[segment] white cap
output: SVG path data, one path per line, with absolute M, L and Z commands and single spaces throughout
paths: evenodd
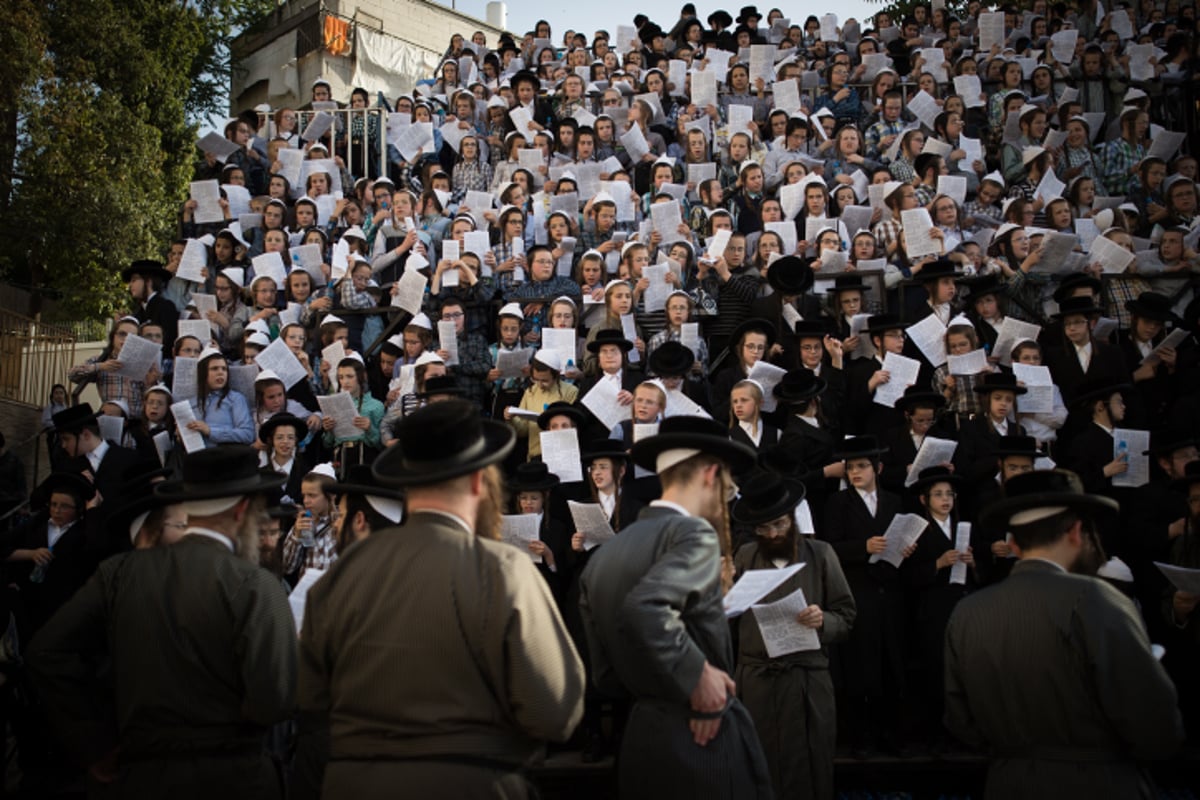
M 432 363 L 445 364 L 444 360 L 435 352 L 431 351 L 424 351 L 418 358 L 414 366 L 419 366 Z
M 533 357 L 534 361 L 557 372 L 562 372 L 562 355 L 555 349 L 543 349 L 537 350 Z
M 159 383 L 147 388 L 144 393 L 144 396 L 152 392 L 160 392 L 167 395 L 169 398 L 173 399 L 173 395 L 170 389 L 164 383 Z
M 258 332 L 268 336 L 269 338 L 269 326 L 265 321 L 260 319 L 261 320 L 255 320 L 246 324 L 244 329 Z
M 270 338 L 265 334 L 256 330 L 246 338 L 246 344 L 252 344 L 260 347 L 264 349 L 270 345 Z
M 255 383 L 271 381 L 281 381 L 281 378 L 273 370 L 267 369 L 262 369 L 255 379 Z
M 221 270 L 221 274 L 225 275 L 229 281 L 239 288 L 244 288 L 245 269 L 237 267 L 227 267 Z
M 951 319 L 947 327 L 962 326 L 973 326 L 973 324 L 969 318 L 962 314 L 960 314 Z
M 129 417 L 130 409 L 127 401 L 122 398 L 111 399 L 102 401 L 101 406 L 108 404 L 116 406 L 121 410 L 124 416 Z
M 510 302 L 501 307 L 498 313 L 498 316 L 508 316 L 515 317 L 521 320 L 525 319 L 521 306 L 515 302 Z
M 433 327 L 432 323 L 428 315 L 423 312 L 418 312 L 407 325 L 409 326 L 413 326 L 432 331 Z
M 308 474 L 315 474 L 324 476 L 332 479 L 336 481 L 337 477 L 332 462 L 324 462 L 313 467 Z
M 987 174 L 980 181 L 992 181 L 1002 188 L 1006 188 L 1006 183 L 1002 174 L 997 170 Z
M 222 356 L 221 351 L 217 348 L 209 346 L 203 349 L 199 355 L 198 362 L 214 356 Z
M 363 241 L 366 241 L 366 236 L 362 228 L 358 224 L 350 227 L 342 233 L 342 238 L 356 238 Z
M 903 183 L 899 181 L 888 181 L 884 183 L 883 196 L 885 199 L 889 197 L 898 190 L 903 187 Z
M 321 327 L 322 327 L 328 324 L 345 324 L 344 320 L 332 314 L 328 314 L 321 322 Z
M 604 293 L 607 294 L 609 290 L 615 287 L 623 285 L 627 288 L 629 288 L 629 284 L 626 280 L 617 278 L 619 279 L 612 279 L 605 284 Z
M 1027 165 L 1047 151 L 1039 146 L 1029 146 L 1022 149 L 1022 159 L 1023 165 Z

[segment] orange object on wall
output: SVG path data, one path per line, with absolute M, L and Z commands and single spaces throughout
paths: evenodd
M 349 54 L 351 50 L 350 35 L 350 22 L 328 14 L 324 19 L 324 45 L 330 54 L 338 56 L 344 56 Z

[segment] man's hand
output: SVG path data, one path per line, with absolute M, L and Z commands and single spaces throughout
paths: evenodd
M 691 708 L 695 711 L 706 714 L 717 714 L 723 711 L 729 695 L 735 692 L 735 684 L 728 674 L 716 668 L 706 661 L 699 680 L 691 695 Z M 689 722 L 696 743 L 700 746 L 704 746 L 716 736 L 720 726 L 720 718 L 713 719 L 694 719 Z

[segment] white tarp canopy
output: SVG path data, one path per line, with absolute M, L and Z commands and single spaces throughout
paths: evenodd
M 352 81 L 353 86 L 365 88 L 372 98 L 377 91 L 382 91 L 390 103 L 398 96 L 411 93 L 417 81 L 435 73 L 440 57 L 435 53 L 386 34 L 357 25 L 355 33 L 355 65 Z

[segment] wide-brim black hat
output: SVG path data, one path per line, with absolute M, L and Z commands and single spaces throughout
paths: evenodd
M 219 445 L 184 455 L 181 478 L 156 484 L 155 494 L 169 503 L 177 503 L 251 495 L 277 487 L 286 482 L 287 476 L 259 471 L 259 452 L 246 445 Z
M 588 417 L 584 410 L 570 403 L 563 401 L 557 401 L 548 405 L 542 413 L 537 417 L 537 423 L 540 430 L 548 430 L 551 419 L 556 416 L 566 416 L 574 422 L 576 428 L 581 428 L 588 422 Z
M 707 17 L 707 22 L 711 25 L 715 25 L 722 30 L 733 24 L 734 20 L 732 16 L 727 11 L 721 10 L 716 10 Z
M 123 498 L 131 498 L 128 502 L 109 513 L 105 524 L 113 530 L 128 531 L 136 518 L 145 513 L 170 505 L 174 502 L 154 494 L 154 487 L 172 474 L 172 470 L 161 468 L 155 460 L 137 463 L 124 471 L 119 496 Z M 129 532 L 131 540 L 134 532 Z
M 594 461 L 599 458 L 619 459 L 623 461 L 630 461 L 630 455 L 622 441 L 610 438 L 593 440 L 581 454 L 581 461 L 584 466 L 588 466 Z
M 140 275 L 146 277 L 155 277 L 165 282 L 170 280 L 173 276 L 160 261 L 148 260 L 135 260 L 130 266 L 122 270 L 121 277 L 123 282 L 128 283 L 134 275 Z
M 774 388 L 773 393 L 778 400 L 785 403 L 804 403 L 821 394 L 826 390 L 828 384 L 826 380 L 818 376 L 809 369 L 803 368 L 787 372 Z
M 784 478 L 776 473 L 765 471 L 754 471 L 743 481 L 740 496 L 734 505 L 731 514 L 734 520 L 740 524 L 751 526 L 762 524 L 790 514 L 805 497 L 806 491 L 802 482 L 791 478 Z
M 834 294 L 842 291 L 855 290 L 862 292 L 871 290 L 871 286 L 865 283 L 860 275 L 853 273 L 837 275 L 832 285 L 827 288 L 827 293 Z
M 870 335 L 882 334 L 889 330 L 904 330 L 906 326 L 896 314 L 877 314 L 868 318 L 867 325 L 864 330 Z
M 940 258 L 924 266 L 914 277 L 919 282 L 929 282 L 938 280 L 942 278 L 959 278 L 963 275 L 953 260 Z
M 405 500 L 405 493 L 393 487 L 382 485 L 375 477 L 370 465 L 354 465 L 347 470 L 344 481 L 333 484 L 329 488 L 330 493 L 338 496 L 343 495 L 375 496 L 400 501 Z
M 82 403 L 69 407 L 51 416 L 54 430 L 60 433 L 72 433 L 77 432 L 87 425 L 95 423 L 101 413 L 93 410 L 89 403 Z
M 1023 456 L 1035 459 L 1045 456 L 1045 452 L 1039 449 L 1037 441 L 1033 436 L 1004 436 L 999 438 L 999 442 L 991 451 L 998 459 L 1013 456 Z
M 617 345 L 623 352 L 627 353 L 634 348 L 634 343 L 625 338 L 622 331 L 614 329 L 604 329 L 597 332 L 596 336 L 592 341 L 587 343 L 586 347 L 588 351 L 594 354 L 598 354 L 600 348 L 604 345 Z
M 685 376 L 692 370 L 697 357 L 690 348 L 678 342 L 672 341 L 667 341 L 655 349 L 648 358 L 648 366 L 654 375 L 670 377 Z
M 396 429 L 397 445 L 387 448 L 372 464 L 375 479 L 388 486 L 417 486 L 437 483 L 474 472 L 504 459 L 513 448 L 516 437 L 515 430 L 505 423 L 480 419 L 477 406 L 464 400 L 450 400 L 426 406 L 403 418 Z
M 1143 292 L 1134 300 L 1127 301 L 1125 307 L 1130 313 L 1147 320 L 1160 322 L 1179 321 L 1177 315 L 1173 312 L 1170 298 L 1165 295 L 1155 292 Z
M 508 488 L 514 493 L 526 491 L 530 492 L 547 491 L 559 485 L 561 481 L 558 476 L 550 472 L 548 467 L 543 461 L 525 462 L 518 466 L 515 475 L 508 481 Z
M 1010 373 L 1002 372 L 998 373 L 987 373 L 982 380 L 978 381 L 973 388 L 976 393 L 987 394 L 997 391 L 1010 391 L 1017 395 L 1021 395 L 1027 393 L 1027 388 L 1018 384 L 1016 377 Z
M 876 437 L 871 435 L 864 435 L 845 439 L 836 445 L 834 453 L 835 458 L 844 461 L 859 458 L 866 458 L 875 459 L 888 452 L 888 448 L 880 445 Z
M 996 273 L 961 281 L 962 285 L 969 290 L 968 301 L 972 301 L 989 294 L 1000 295 L 1005 294 L 1005 289 Z
M 793 327 L 792 332 L 795 337 L 799 339 L 806 338 L 815 338 L 823 340 L 826 335 L 830 335 L 831 331 L 826 324 L 818 320 L 806 320 L 802 319 L 797 321 Z
M 308 433 L 306 421 L 287 412 L 279 412 L 261 423 L 258 434 L 259 441 L 265 444 L 270 445 L 275 430 L 280 427 L 286 426 L 294 428 L 298 442 L 304 439 Z
M 524 69 L 513 74 L 510 79 L 510 85 L 514 92 L 515 92 L 520 82 L 528 82 L 532 83 L 536 91 L 540 91 L 541 87 L 541 80 L 532 70 Z
M 426 379 L 423 391 L 417 393 L 418 398 L 428 398 L 432 396 L 457 396 L 462 395 L 466 392 L 453 375 L 439 375 Z
M 1103 309 L 1097 305 L 1092 297 L 1075 296 L 1064 298 L 1059 304 L 1059 311 L 1052 316 L 1053 319 L 1062 319 L 1069 315 L 1080 314 L 1087 316 L 1095 316 L 1103 313 Z
M 30 506 L 35 509 L 43 507 L 48 503 L 52 494 L 56 492 L 67 493 L 79 498 L 85 504 L 95 496 L 95 489 L 93 484 L 81 475 L 76 473 L 62 472 L 53 472 L 34 489 L 30 496 Z M 76 513 L 82 513 L 84 509 L 79 507 Z
M 715 457 L 726 463 L 732 472 L 742 472 L 753 466 L 757 459 L 754 449 L 729 439 L 727 429 L 715 421 L 707 418 L 687 416 L 676 416 L 663 420 L 656 435 L 645 438 L 634 444 L 631 450 L 631 456 L 635 464 L 649 470 L 657 471 L 658 456 L 671 450 L 687 449 Z
M 745 320 L 735 328 L 728 338 L 731 348 L 735 345 L 744 334 L 753 332 L 765 335 L 767 340 L 766 347 L 768 351 L 775 342 L 777 331 L 775 324 L 768 320 L 761 318 L 750 318 Z
M 1052 470 L 1037 470 L 1015 476 L 1007 481 L 1004 488 L 1006 496 L 984 509 L 980 522 L 986 528 L 1007 530 L 1014 526 L 1013 517 L 1021 512 L 1045 511 L 1041 514 L 1033 513 L 1017 520 L 1016 525 L 1027 524 L 1063 511 L 1073 511 L 1086 514 L 1113 513 L 1119 511 L 1119 504 L 1115 500 L 1099 495 L 1085 493 L 1082 483 L 1076 474 L 1067 470 L 1056 469 Z
M 1200 483 L 1200 460 L 1193 460 L 1185 465 L 1184 471 L 1184 475 L 1171 481 L 1170 485 L 1172 489 L 1187 491 L 1190 486 L 1195 483 Z
M 806 293 L 812 288 L 815 276 L 811 267 L 798 257 L 790 255 L 778 259 L 771 263 L 767 275 L 767 282 L 775 291 L 785 295 L 798 295 Z
M 1117 393 L 1127 394 L 1131 392 L 1133 388 L 1132 384 L 1111 378 L 1100 378 L 1084 381 L 1078 388 L 1078 392 L 1071 402 L 1071 406 L 1079 406 L 1099 400 L 1107 400 Z
M 965 482 L 963 478 L 953 472 L 950 468 L 938 465 L 921 470 L 916 480 L 907 489 L 914 494 L 920 494 L 928 487 L 938 483 L 949 483 L 955 487 L 961 487 Z
M 1093 276 L 1086 273 L 1078 272 L 1069 274 L 1062 279 L 1058 287 L 1053 294 L 1053 299 L 1060 304 L 1077 288 L 1086 286 L 1095 294 L 1099 294 L 1103 288 L 1101 281 Z
M 742 7 L 738 17 L 735 21 L 739 23 L 745 23 L 748 19 L 752 17 L 760 21 L 762 18 L 755 5 L 750 5 Z
M 915 385 L 907 388 L 901 397 L 897 399 L 894 407 L 903 412 L 917 406 L 932 406 L 936 411 L 946 406 L 947 399 L 940 393 Z

